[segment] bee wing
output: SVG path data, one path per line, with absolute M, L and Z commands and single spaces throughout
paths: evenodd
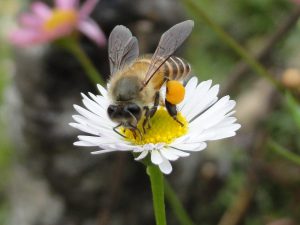
M 187 21 L 182 22 L 175 25 L 165 32 L 162 36 L 160 40 L 157 48 L 151 59 L 151 62 L 148 70 L 144 79 L 144 86 L 146 86 L 152 78 L 156 72 L 166 61 L 177 49 L 186 39 L 190 34 L 193 28 L 194 24 L 195 23 L 191 20 L 187 20 Z
M 126 65 L 130 63 L 135 59 L 138 57 L 139 53 L 138 41 L 137 40 L 131 33 L 129 29 L 124 26 L 121 25 L 117 25 L 112 31 L 109 37 L 108 44 L 108 52 L 109 56 L 110 68 L 111 75 L 113 75 L 116 71 L 121 69 Z

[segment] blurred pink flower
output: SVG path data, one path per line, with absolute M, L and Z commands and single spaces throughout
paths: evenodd
M 20 47 L 24 47 L 35 44 L 43 43 L 55 40 L 69 35 L 76 30 L 80 31 L 92 40 L 98 45 L 102 46 L 106 43 L 106 39 L 104 33 L 96 23 L 96 22 L 89 17 L 89 15 L 95 7 L 98 1 L 99 0 L 86 0 L 79 9 L 79 0 L 55 0 L 55 7 L 52 9 L 44 3 L 39 1 L 31 4 L 31 12 L 25 13 L 20 16 L 20 21 L 21 28 L 18 29 L 11 33 L 10 38 L 11 43 Z

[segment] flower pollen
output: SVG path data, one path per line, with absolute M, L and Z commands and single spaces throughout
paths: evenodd
M 135 135 L 130 129 L 121 128 L 120 131 L 126 138 L 129 141 L 137 145 L 142 145 L 152 143 L 154 144 L 159 143 L 164 143 L 169 144 L 173 142 L 177 138 L 182 136 L 188 132 L 188 123 L 184 116 L 180 113 L 178 113 L 177 118 L 183 125 L 183 126 L 173 119 L 164 108 L 160 107 L 157 111 L 154 116 L 150 120 L 150 129 L 146 124 L 146 131 L 144 134 L 142 125 L 143 123 L 143 119 L 139 121 L 138 125 L 138 129 L 143 133 L 141 138 L 137 131 Z
M 51 16 L 44 24 L 43 27 L 45 31 L 51 31 L 55 30 L 64 26 L 75 26 L 75 25 L 77 22 L 78 16 L 75 10 L 70 10 L 54 9 Z

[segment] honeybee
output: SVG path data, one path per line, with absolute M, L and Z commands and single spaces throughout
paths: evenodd
M 116 129 L 121 126 L 134 132 L 138 131 L 141 136 L 141 132 L 137 127 L 138 122 L 144 117 L 143 126 L 143 131 L 146 132 L 145 127 L 151 118 L 155 113 L 161 101 L 160 96 L 160 89 L 166 82 L 166 96 L 164 100 L 164 105 L 172 118 L 182 125 L 177 118 L 177 110 L 176 105 L 183 100 L 185 91 L 184 87 L 180 81 L 182 81 L 187 78 L 191 70 L 190 65 L 184 60 L 178 57 L 172 56 L 176 49 L 185 41 L 192 31 L 194 24 L 193 20 L 187 20 L 173 26 L 162 35 L 157 48 L 153 55 L 147 55 L 139 57 L 139 49 L 137 40 L 125 26 L 119 25 L 114 28 L 109 36 L 108 45 L 108 50 L 111 76 L 108 85 L 108 91 L 113 103 L 107 108 L 107 112 L 110 119 L 119 124 L 112 129 L 121 135 Z

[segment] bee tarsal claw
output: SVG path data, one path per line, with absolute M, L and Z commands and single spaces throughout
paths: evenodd
M 184 127 L 184 124 L 178 120 L 178 119 L 176 116 L 172 118 L 183 127 Z

